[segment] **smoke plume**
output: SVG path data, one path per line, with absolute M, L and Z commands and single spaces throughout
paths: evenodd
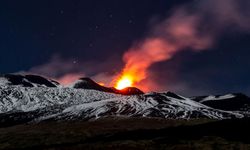
M 126 65 L 119 76 L 124 76 L 126 73 L 132 76 L 136 86 L 148 90 L 150 85 L 141 84 L 141 82 L 148 77 L 149 73 L 148 69 L 155 63 L 169 60 L 176 54 L 181 51 L 187 50 L 198 51 L 206 50 L 213 46 L 221 35 L 226 32 L 250 31 L 250 14 L 246 6 L 249 6 L 249 2 L 242 0 L 202 0 L 198 1 L 193 1 L 193 3 L 182 6 L 178 8 L 174 9 L 173 13 L 164 20 L 152 27 L 148 36 L 139 42 L 138 42 L 124 54 L 123 59 Z
M 110 68 L 114 68 L 119 69 L 120 67 L 117 59 L 107 58 L 107 61 L 99 62 L 89 62 L 79 61 L 72 59 L 64 59 L 57 56 L 53 57 L 48 63 L 30 69 L 28 72 L 39 74 L 53 78 L 64 84 L 68 84 L 85 75 L 90 77 L 99 82 L 105 83 L 106 86 L 114 85 L 117 79 L 128 74 L 133 77 L 134 86 L 138 87 L 145 91 L 155 90 L 159 87 L 154 80 L 154 72 L 149 71 L 151 66 L 156 63 L 169 60 L 178 53 L 185 50 L 194 51 L 202 51 L 207 50 L 216 44 L 216 42 L 224 33 L 247 32 L 250 30 L 250 11 L 248 10 L 250 3 L 246 0 L 193 0 L 192 2 L 181 6 L 172 10 L 172 13 L 151 26 L 147 36 L 138 42 L 135 43 L 123 56 L 123 60 L 125 65 L 121 72 L 117 75 L 117 70 L 110 70 Z M 183 86 L 188 87 L 185 83 L 177 85 L 183 87 Z
M 37 66 L 36 66 L 27 71 L 23 71 L 18 73 L 29 74 L 36 74 L 51 78 L 57 81 L 63 85 L 68 85 L 72 83 L 82 77 L 90 77 L 97 82 L 103 83 L 106 86 L 110 86 L 111 81 L 114 77 L 114 70 L 109 70 L 109 72 L 105 71 L 108 70 L 106 69 L 111 67 L 116 68 L 117 63 L 112 62 L 117 60 L 115 59 L 109 59 L 104 63 L 100 63 L 93 61 L 79 61 L 75 59 L 68 59 L 63 58 L 58 55 L 54 55 L 47 63 Z

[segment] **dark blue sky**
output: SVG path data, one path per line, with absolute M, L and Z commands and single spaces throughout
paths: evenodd
M 0 5 L 0 73 L 10 73 L 22 71 L 28 71 L 35 67 L 48 63 L 54 56 L 58 56 L 63 60 L 73 60 L 82 65 L 86 62 L 104 63 L 108 59 L 112 59 L 110 67 L 101 68 L 100 71 L 114 72 L 120 70 L 123 65 L 122 56 L 125 51 L 135 42 L 145 37 L 151 24 L 155 18 L 159 20 L 166 18 L 175 7 L 191 1 L 177 0 L 140 0 L 136 1 L 132 0 L 121 1 L 113 0 L 44 0 L 1 0 Z M 156 83 L 163 84 L 164 89 L 159 90 L 171 90 L 179 93 L 189 95 L 210 94 L 217 94 L 231 92 L 242 92 L 250 95 L 250 63 L 249 59 L 250 53 L 250 34 L 242 32 L 231 32 L 221 36 L 213 47 L 205 51 L 200 52 L 184 51 L 175 55 L 170 61 L 162 62 L 153 65 L 150 70 L 155 73 L 154 78 Z M 90 72 L 84 75 L 91 76 L 97 72 Z M 60 76 L 61 72 L 55 75 L 51 73 L 51 77 Z M 86 72 L 84 68 L 78 68 L 78 71 Z M 73 69 L 69 69 L 67 73 L 71 73 Z M 50 76 L 50 72 L 45 75 Z

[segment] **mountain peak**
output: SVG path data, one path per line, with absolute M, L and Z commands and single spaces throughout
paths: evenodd
M 2 75 L 1 74 L 0 79 L 1 77 L 3 82 L 5 79 L 5 84 L 8 85 L 20 85 L 26 87 L 37 87 L 41 86 L 48 87 L 56 87 L 60 84 L 59 83 L 53 80 L 47 79 L 44 77 L 36 75 L 32 75 L 28 74 L 29 75 L 12 74 L 4 74 L 6 75 Z
M 86 77 L 82 78 L 81 78 L 74 82 L 71 86 L 72 88 L 83 89 L 98 89 L 102 87 L 102 86 L 98 84 L 91 79 Z
M 143 92 L 139 89 L 135 87 L 128 87 L 124 89 L 120 90 L 116 89 L 113 87 L 107 87 L 100 85 L 94 81 L 90 78 L 86 77 L 82 77 L 84 78 L 81 78 L 71 85 L 70 87 L 78 89 L 90 89 L 106 92 L 118 94 L 127 95 L 135 95 L 144 94 L 144 92 Z
M 25 87 L 58 87 L 61 85 L 58 82 L 38 75 L 26 74 L 28 75 L 16 74 L 3 74 L 5 75 L 0 75 L 0 85 L 2 86 L 17 85 Z M 135 95 L 144 94 L 141 90 L 135 87 L 129 87 L 122 90 L 119 90 L 112 87 L 106 87 L 99 84 L 95 82 L 95 81 L 88 77 L 84 77 L 80 78 L 76 81 L 67 87 L 78 89 L 90 89 L 99 91 L 112 93 L 126 95 Z
M 250 98 L 247 96 L 241 93 L 232 93 L 234 94 L 218 95 L 201 96 L 190 98 L 195 101 L 206 105 L 210 107 L 212 107 L 218 109 L 229 111 L 243 110 L 248 109 L 250 108 Z
M 246 96 L 240 93 L 221 95 L 214 95 L 192 98 L 184 97 L 172 92 L 152 93 L 145 94 L 139 89 L 135 87 L 130 87 L 120 90 L 110 87 L 101 86 L 90 78 L 80 78 L 69 88 L 50 88 L 56 86 L 56 82 L 37 75 L 15 75 L 11 74 L 9 75 L 0 76 L 0 96 L 3 102 L 0 103 L 0 119 L 1 125 L 5 124 L 29 121 L 44 121 L 53 119 L 58 120 L 73 120 L 82 119 L 86 120 L 94 118 L 114 116 L 143 117 L 154 117 L 174 119 L 208 118 L 217 119 L 224 119 L 248 117 L 250 116 L 250 99 Z M 82 89 L 92 89 L 90 90 L 80 90 Z M 130 96 L 132 95 L 141 95 L 139 96 Z
M 128 95 L 137 95 L 144 94 L 144 92 L 139 89 L 135 87 L 128 87 L 126 88 L 125 88 L 121 90 L 119 90 L 121 94 Z

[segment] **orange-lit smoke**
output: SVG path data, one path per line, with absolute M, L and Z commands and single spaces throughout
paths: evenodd
M 207 48 L 212 42 L 209 36 L 205 35 L 198 35 L 197 30 L 196 31 L 198 21 L 196 17 L 192 16 L 184 16 L 185 14 L 178 13 L 174 16 L 165 22 L 162 23 L 155 28 L 153 32 L 157 35 L 155 36 L 149 37 L 142 42 L 133 47 L 124 54 L 123 59 L 125 63 L 125 66 L 120 75 L 118 81 L 125 76 L 130 76 L 133 84 L 135 87 L 141 81 L 147 78 L 147 74 L 148 74 L 147 70 L 152 64 L 170 59 L 175 53 L 185 48 L 191 48 L 197 50 Z M 144 87 L 139 87 L 143 89 L 148 89 L 145 84 Z
M 250 2 L 246 0 L 200 0 L 190 4 L 186 3 L 182 6 L 174 10 L 172 14 L 165 19 L 158 22 L 152 27 L 147 36 L 140 41 L 136 43 L 124 54 L 123 59 L 125 65 L 118 75 L 114 73 L 119 66 L 118 60 L 113 58 L 108 58 L 104 61 L 85 62 L 86 59 L 78 60 L 76 64 L 74 59 L 65 59 L 58 57 L 53 58 L 47 63 L 30 69 L 29 72 L 43 75 L 58 79 L 61 84 L 68 84 L 85 75 L 92 78 L 96 81 L 104 83 L 107 86 L 111 85 L 121 89 L 128 86 L 135 86 L 145 91 L 152 90 L 158 90 L 159 85 L 154 80 L 147 78 L 150 76 L 155 76 L 148 70 L 153 64 L 171 59 L 177 53 L 184 50 L 192 50 L 194 51 L 205 50 L 211 47 L 223 33 L 231 31 L 250 31 L 250 15 L 249 6 Z M 167 87 L 163 86 L 165 90 Z
M 67 85 L 71 84 L 79 79 L 79 78 L 83 77 L 83 74 L 79 74 L 73 73 L 75 74 L 71 73 L 73 74 L 67 74 L 57 79 L 56 80 L 63 85 Z
M 226 0 L 220 0 L 220 3 L 216 0 L 205 0 L 196 3 L 197 7 L 196 9 L 191 8 L 187 5 L 175 10 L 173 14 L 166 20 L 162 21 L 157 25 L 153 27 L 148 37 L 136 44 L 124 54 L 123 58 L 125 65 L 122 71 L 115 80 L 116 82 L 120 82 L 121 79 L 127 76 L 131 76 L 132 85 L 135 86 L 144 85 L 138 88 L 149 90 L 149 85 L 138 84 L 148 77 L 148 69 L 155 63 L 168 60 L 172 58 L 175 54 L 183 50 L 187 50 L 187 49 L 195 51 L 203 50 L 207 49 L 212 46 L 216 38 L 220 36 L 225 28 L 229 27 L 233 27 L 240 30 L 249 30 L 249 25 L 250 21 L 248 16 L 244 15 L 242 11 L 239 8 L 239 4 L 245 3 L 244 1 Z M 207 18 L 208 16 L 210 20 L 208 22 Z

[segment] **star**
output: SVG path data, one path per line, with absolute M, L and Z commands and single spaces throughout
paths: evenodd
M 89 47 L 93 47 L 93 43 L 89 43 Z
M 131 18 L 128 22 L 130 23 L 128 24 L 132 24 L 133 22 L 133 20 Z

